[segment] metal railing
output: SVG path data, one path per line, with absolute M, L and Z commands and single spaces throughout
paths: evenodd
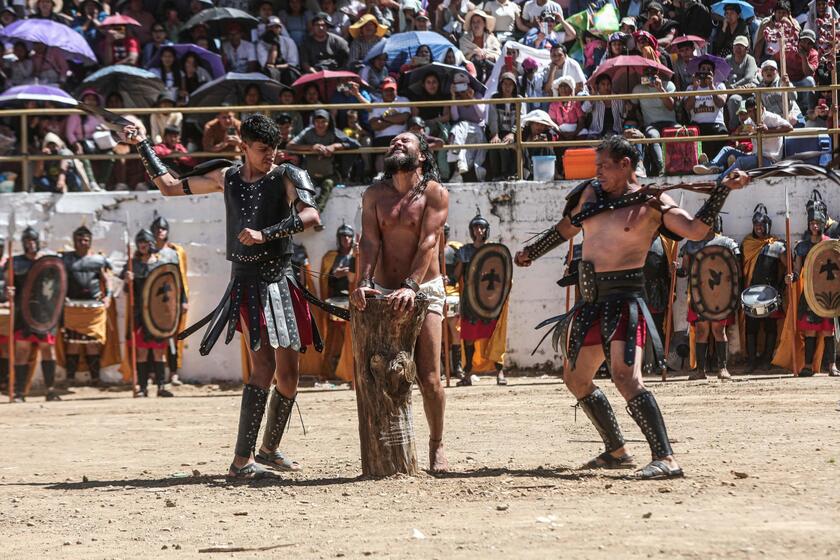
M 568 148 L 594 146 L 600 143 L 601 139 L 581 139 L 546 142 L 524 141 L 521 104 L 543 104 L 560 101 L 632 101 L 714 95 L 754 95 L 758 112 L 763 108 L 762 94 L 777 93 L 792 95 L 799 93 L 830 92 L 835 100 L 840 84 L 811 87 L 786 87 L 729 89 L 579 96 L 551 96 L 505 99 L 439 100 L 433 101 L 320 104 L 316 108 L 331 110 L 368 110 L 376 108 L 411 108 L 511 104 L 516 106 L 516 133 L 513 143 L 446 144 L 438 150 L 460 149 L 515 150 L 517 175 L 519 181 L 524 178 L 524 151 L 530 148 Z M 36 109 L 0 110 L 0 117 L 16 117 L 20 119 L 21 131 L 19 142 L 21 154 L 0 156 L 0 162 L 16 162 L 21 164 L 21 183 L 25 190 L 32 190 L 30 162 L 72 159 L 79 160 L 115 160 L 138 159 L 138 155 L 133 152 L 125 154 L 98 154 L 50 155 L 29 153 L 28 120 L 31 116 L 84 114 L 80 109 Z M 756 132 L 748 135 L 710 135 L 627 139 L 634 144 L 660 144 L 711 141 L 753 140 L 759 165 L 763 164 L 763 143 L 765 139 L 777 137 L 813 137 L 823 134 L 834 135 L 833 145 L 837 147 L 840 130 L 835 115 L 833 127 L 817 130 L 795 130 L 785 133 Z M 296 112 L 313 110 L 310 105 L 260 105 L 254 106 L 187 107 L 115 109 L 111 112 L 118 114 L 147 115 L 178 112 L 185 115 L 227 112 L 242 113 L 255 113 Z M 164 159 L 176 159 L 187 155 L 197 158 L 230 157 L 242 155 L 238 152 L 190 152 L 189 154 L 173 153 Z M 362 147 L 337 151 L 341 155 L 381 154 L 386 152 L 387 147 Z M 312 152 L 285 149 L 287 153 L 305 155 Z

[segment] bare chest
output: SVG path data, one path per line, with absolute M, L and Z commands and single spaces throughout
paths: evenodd
M 651 237 L 659 225 L 659 213 L 646 204 L 632 206 L 605 211 L 584 221 L 583 225 L 584 235 L 589 238 L 594 236 L 601 237 L 605 236 L 613 238 L 617 246 L 632 245 L 637 241 L 649 243 Z
M 425 210 L 425 196 L 416 197 L 406 196 L 388 196 L 380 200 L 377 206 L 377 213 L 380 230 L 384 232 L 399 230 L 419 231 Z

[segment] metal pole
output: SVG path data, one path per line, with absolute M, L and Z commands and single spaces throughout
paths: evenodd
M 9 310 L 8 343 L 9 383 L 9 402 L 14 402 L 15 370 L 15 351 L 14 330 L 15 308 L 15 297 L 9 297 Z M 13 209 L 9 216 L 8 232 L 7 269 L 7 287 L 14 287 L 13 250 L 13 241 L 15 233 L 15 213 Z
M 31 181 L 31 170 L 29 166 L 29 161 L 28 157 L 29 153 L 28 146 L 28 117 L 26 113 L 20 114 L 21 124 L 21 133 L 20 137 L 21 145 L 21 154 L 22 158 L 21 165 L 21 184 L 23 192 L 31 192 L 32 188 Z
M 129 334 L 127 339 L 130 344 L 128 351 L 129 357 L 129 364 L 132 380 L 132 389 L 133 397 L 137 398 L 139 395 L 137 388 L 138 384 L 136 358 L 137 360 L 135 327 L 134 320 L 134 308 L 133 277 L 133 269 L 131 245 L 128 230 L 129 227 L 128 214 L 126 214 L 126 228 L 125 237 L 127 261 L 127 270 L 129 274 L 126 280 L 127 300 L 127 314 Z
M 798 331 L 797 325 L 798 313 L 798 302 L 795 296 L 795 287 L 792 280 L 788 286 L 789 312 L 793 314 L 793 336 L 791 342 L 791 360 L 794 376 L 799 376 L 799 369 L 797 361 L 797 353 Z M 785 194 L 785 208 L 786 246 L 787 275 L 793 274 L 793 269 L 791 235 L 791 224 L 787 182 L 785 182 L 784 190 Z
M 756 142 L 756 150 L 758 165 L 759 167 L 763 166 L 763 143 L 762 132 L 758 128 L 758 123 L 754 123 L 756 126 L 755 136 Z M 763 112 L 763 103 L 761 94 L 755 95 L 756 107 L 756 113 L 757 119 L 760 119 Z
M 524 157 L 522 145 L 522 109 L 521 104 L 524 103 L 524 99 L 520 99 L 516 101 L 516 132 L 515 136 L 517 165 L 517 176 L 520 181 L 524 180 Z

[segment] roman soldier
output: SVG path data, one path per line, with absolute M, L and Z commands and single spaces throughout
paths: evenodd
M 7 291 L 7 269 L 8 259 L 5 253 L 6 245 L 6 240 L 0 235 L 0 394 L 4 393 L 8 390 L 9 368 L 10 365 L 8 353 L 8 345 L 9 341 L 8 336 L 11 321 L 9 305 L 9 299 Z
M 104 255 L 92 252 L 92 231 L 83 224 L 72 233 L 74 250 L 61 253 L 67 273 L 68 285 L 62 333 L 62 341 L 65 346 L 65 366 L 69 383 L 74 381 L 83 353 L 89 370 L 92 385 L 99 385 L 102 350 L 106 342 L 107 334 L 108 308 L 111 302 L 111 291 L 109 275 L 113 267 Z
M 321 295 L 329 303 L 345 309 L 349 308 L 349 295 L 351 284 L 355 278 L 355 258 L 354 254 L 355 240 L 355 230 L 347 224 L 343 224 L 336 230 L 336 250 L 327 252 L 322 259 L 321 270 L 328 273 L 321 279 L 322 289 Z M 324 354 L 323 373 L 327 379 L 335 377 L 336 372 L 344 346 L 345 337 L 350 335 L 349 323 L 340 318 L 330 315 L 327 321 L 327 329 Z
M 450 227 L 447 222 L 444 226 L 444 259 L 446 287 L 446 318 L 445 326 L 447 330 L 450 349 L 450 361 L 451 371 L 458 379 L 463 379 L 464 373 L 462 362 L 462 348 L 459 328 L 460 316 L 460 297 L 457 277 L 455 271 L 458 260 L 458 252 L 463 244 L 457 241 L 450 240 Z
M 184 248 L 170 240 L 170 224 L 165 217 L 155 212 L 155 216 L 150 227 L 154 240 L 155 249 L 159 258 L 164 262 L 171 262 L 178 265 L 181 276 L 181 283 L 183 290 L 182 306 L 180 323 L 178 327 L 179 332 L 187 326 L 188 301 L 189 291 L 187 270 L 188 264 L 187 255 Z M 171 338 L 168 339 L 167 360 L 171 374 L 170 380 L 173 386 L 182 385 L 177 372 L 182 365 L 184 341 Z
M 55 389 L 56 366 L 55 357 L 56 332 L 54 328 L 48 332 L 35 332 L 24 322 L 22 311 L 22 291 L 29 273 L 36 260 L 49 253 L 41 250 L 39 232 L 29 225 L 22 233 L 21 240 L 24 253 L 11 258 L 14 274 L 14 285 L 13 290 L 15 301 L 14 333 L 15 345 L 14 367 L 15 373 L 14 402 L 24 402 L 32 351 L 37 348 L 41 358 L 41 368 L 46 389 L 46 401 L 60 401 L 61 399 Z
M 772 235 L 772 220 L 764 204 L 758 204 L 754 209 L 752 220 L 752 232 L 745 237 L 741 245 L 743 260 L 744 286 L 748 287 L 756 285 L 771 286 L 780 294 L 784 293 L 785 257 L 786 248 L 784 241 Z M 746 372 L 753 372 L 758 367 L 769 371 L 778 336 L 777 321 L 785 316 L 781 309 L 772 313 L 765 318 L 745 317 L 744 329 L 748 364 Z M 763 330 L 764 336 L 762 354 L 758 353 L 759 332 Z
M 694 347 L 696 359 L 696 370 L 689 375 L 689 380 L 706 379 L 709 339 L 710 333 L 714 344 L 714 349 L 717 366 L 718 377 L 723 380 L 732 378 L 727 369 L 728 351 L 728 343 L 726 328 L 734 323 L 734 315 L 720 321 L 708 321 L 700 319 L 697 309 L 697 302 L 691 301 L 687 311 L 687 321 L 695 329 L 695 342 Z M 715 217 L 714 226 L 702 240 L 696 241 L 687 241 L 680 250 L 682 267 L 677 270 L 678 277 L 687 277 L 691 268 L 691 264 L 697 253 L 702 249 L 708 246 L 723 246 L 729 249 L 740 263 L 740 248 L 734 240 L 722 234 L 723 224 L 722 219 L 719 215 Z
M 464 356 L 465 362 L 463 378 L 456 385 L 461 386 L 472 386 L 471 375 L 475 350 L 475 343 L 479 340 L 488 340 L 493 335 L 499 320 L 486 321 L 471 315 L 466 308 L 462 308 L 460 320 L 460 336 L 464 346 Z M 468 229 L 472 242 L 464 245 L 457 251 L 457 260 L 454 275 L 461 282 L 466 271 L 466 267 L 478 249 L 486 243 L 489 235 L 490 224 L 479 212 L 469 223 Z M 502 362 L 496 361 L 494 364 L 497 376 L 497 385 L 507 385 Z M 460 296 L 463 298 L 463 291 Z

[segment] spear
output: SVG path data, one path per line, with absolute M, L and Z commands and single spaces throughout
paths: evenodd
M 676 262 L 678 245 L 679 243 L 675 241 L 669 256 L 669 267 L 671 274 L 670 280 L 669 295 L 666 306 L 666 312 L 664 324 L 664 334 L 665 338 L 664 345 L 664 357 L 666 364 L 662 369 L 661 374 L 661 378 L 663 382 L 667 379 L 667 361 L 670 349 L 672 324 L 673 304 L 675 299 L 676 281 Z M 684 193 L 681 193 L 679 204 L 680 209 L 684 201 Z
M 9 304 L 8 347 L 9 379 L 9 401 L 14 402 L 15 370 L 15 352 L 14 329 L 15 307 L 14 297 L 9 297 Z M 8 229 L 7 267 L 6 271 L 7 275 L 7 287 L 14 287 L 13 257 L 12 253 L 15 230 L 15 215 L 14 210 L 10 211 Z
M 132 255 L 129 232 L 129 215 L 126 211 L 126 227 L 124 231 L 124 239 L 126 247 L 127 263 L 127 268 L 128 274 L 126 279 L 127 301 L 127 313 L 129 336 L 128 340 L 130 341 L 128 350 L 129 356 L 129 364 L 132 380 L 132 390 L 134 398 L 138 397 L 137 385 L 138 381 L 137 377 L 136 360 L 136 341 L 134 319 L 134 310 L 133 275 Z
M 797 343 L 798 335 L 797 328 L 798 308 L 798 303 L 795 297 L 795 287 L 792 279 L 788 286 L 790 311 L 793 315 L 793 336 L 791 339 L 791 357 L 794 376 L 799 376 L 799 370 L 797 362 Z M 787 273 L 790 277 L 793 273 L 792 247 L 791 240 L 791 225 L 787 181 L 784 185 L 785 199 L 785 216 L 786 238 L 786 255 Z
M 444 318 L 443 323 L 442 339 L 444 363 L 444 369 L 446 381 L 446 387 L 450 387 L 451 377 L 451 369 L 450 348 L 451 342 L 450 337 L 449 326 L 447 321 L 448 307 L 444 298 L 444 305 L 443 314 Z M 446 246 L 444 234 L 442 230 L 439 237 L 439 265 L 442 276 L 446 277 L 447 273 L 446 271 L 445 254 Z

